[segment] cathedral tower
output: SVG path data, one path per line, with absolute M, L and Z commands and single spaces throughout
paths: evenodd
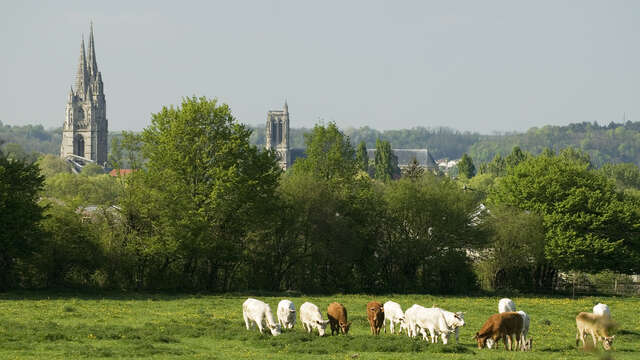
M 85 55 L 84 37 L 82 41 L 78 68 L 75 81 L 75 86 L 70 89 L 67 101 L 61 148 L 61 157 L 65 158 L 70 155 L 74 155 L 91 160 L 102 166 L 107 162 L 107 148 L 108 126 L 106 115 L 106 106 L 102 78 L 97 66 L 94 41 L 93 28 L 91 23 L 88 50 Z
M 270 110 L 267 115 L 266 132 L 266 148 L 275 150 L 278 152 L 280 159 L 279 163 L 283 170 L 285 170 L 291 166 L 291 156 L 289 146 L 289 112 L 287 103 L 285 99 L 283 110 Z

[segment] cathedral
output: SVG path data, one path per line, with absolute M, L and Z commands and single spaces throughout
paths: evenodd
M 81 44 L 81 49 L 78 68 L 74 86 L 71 87 L 68 97 L 62 138 L 61 157 L 73 160 L 81 160 L 94 162 L 104 167 L 107 160 L 107 150 L 108 124 L 106 116 L 106 106 L 101 73 L 98 69 L 95 52 L 93 28 L 91 23 L 89 39 L 88 50 L 85 54 L 85 45 L 83 37 Z
M 266 148 L 274 150 L 279 154 L 279 164 L 284 171 L 292 165 L 291 155 L 289 145 L 289 114 L 287 102 L 286 101 L 282 110 L 270 110 L 267 115 L 266 132 Z

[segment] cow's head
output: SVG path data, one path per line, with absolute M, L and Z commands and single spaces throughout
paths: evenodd
M 614 336 L 604 337 L 603 340 L 603 346 L 605 350 L 610 350 L 612 346 L 615 335 Z
M 282 333 L 280 324 L 270 325 L 271 324 L 267 325 L 273 336 L 276 336 L 281 334 Z
M 319 335 L 320 336 L 324 336 L 325 334 L 325 330 L 327 326 L 328 323 L 329 325 L 329 320 L 317 320 L 316 323 Z
M 372 313 L 376 315 L 380 313 L 384 313 L 384 308 L 381 306 L 373 306 L 368 309 L 371 313 Z
M 350 328 L 350 326 L 352 323 L 353 322 L 348 322 L 346 323 L 341 321 L 340 320 L 339 325 L 341 329 L 343 334 L 347 335 Z
M 477 340 L 477 344 L 479 349 L 481 349 L 485 347 L 487 338 L 485 337 L 481 337 L 478 332 L 477 332 L 473 338 L 473 339 Z
M 454 324 L 450 324 L 453 325 L 457 326 L 455 327 L 460 327 L 465 325 L 464 317 L 464 313 L 460 312 L 456 312 L 458 313 L 454 313 Z

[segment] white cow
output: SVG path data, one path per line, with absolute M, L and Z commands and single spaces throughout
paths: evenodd
M 611 319 L 611 314 L 610 309 L 607 304 L 597 303 L 593 308 L 593 314 L 596 315 L 603 316 L 609 319 Z
M 413 305 L 417 308 L 406 311 L 405 316 L 410 316 L 411 318 L 410 323 L 414 333 L 415 334 L 417 328 L 419 327 L 424 340 L 427 340 L 427 335 L 425 330 L 428 330 L 431 338 L 431 342 L 433 343 L 437 342 L 436 336 L 439 332 L 444 344 L 448 344 L 448 334 L 454 330 L 449 328 L 442 312 L 439 308 L 427 308 L 417 305 Z M 408 311 L 410 315 L 406 315 Z
M 498 308 L 498 312 L 500 313 L 509 312 L 516 312 L 516 305 L 511 299 L 505 298 L 499 300 Z
M 318 330 L 319 336 L 324 336 L 326 327 L 330 320 L 322 320 L 322 315 L 317 306 L 309 302 L 305 302 L 300 308 L 300 320 L 302 324 L 304 329 L 311 333 L 314 327 Z
M 281 335 L 281 329 L 279 324 L 276 324 L 269 305 L 259 300 L 248 298 L 243 304 L 243 316 L 247 330 L 250 330 L 254 323 L 256 324 L 260 332 L 263 333 L 264 325 L 270 330 L 273 336 Z
M 410 337 L 415 337 L 417 334 L 416 313 L 421 306 L 414 304 L 406 310 L 404 314 L 405 316 L 404 328 L 406 328 L 407 334 Z
M 464 312 L 458 312 L 454 313 L 443 309 L 440 309 L 444 315 L 448 329 L 455 333 L 456 344 L 459 342 L 459 328 L 465 325 L 464 318 Z M 450 333 L 447 333 L 447 337 L 448 335 Z
M 386 334 L 386 323 L 389 319 L 389 325 L 391 333 L 394 334 L 394 327 L 397 322 L 401 327 L 398 332 L 401 333 L 403 324 L 405 320 L 404 316 L 405 316 L 399 304 L 395 302 L 391 301 L 387 301 L 383 306 L 384 310 L 384 330 Z
M 277 312 L 278 321 L 282 328 L 289 329 L 293 329 L 296 322 L 296 311 L 295 306 L 293 302 L 285 299 L 280 301 L 278 305 Z
M 523 330 L 522 330 L 520 342 L 522 351 L 531 350 L 531 339 L 527 340 L 527 337 L 530 325 L 530 317 L 523 311 L 516 311 L 522 316 L 523 320 Z

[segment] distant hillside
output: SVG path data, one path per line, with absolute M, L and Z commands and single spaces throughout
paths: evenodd
M 462 132 L 447 128 L 439 128 L 431 129 L 420 127 L 409 129 L 380 131 L 367 127 L 344 129 L 344 133 L 349 136 L 355 147 L 361 140 L 365 142 L 369 148 L 375 147 L 377 137 L 389 141 L 394 148 L 428 148 L 435 159 L 444 158 L 455 159 L 461 157 L 463 153 L 468 153 L 476 164 L 489 161 L 497 154 L 508 155 L 514 146 L 520 146 L 522 150 L 537 154 L 546 148 L 557 150 L 571 146 L 589 153 L 593 164 L 599 168 L 606 163 L 634 163 L 640 166 L 640 122 L 612 123 L 605 126 L 585 122 L 561 126 L 546 126 L 539 128 L 534 127 L 523 133 L 516 133 L 492 135 L 481 135 L 477 133 Z M 60 150 L 61 136 L 61 128 L 44 129 L 42 125 L 10 126 L 0 123 L 0 139 L 3 143 L 2 149 L 21 150 L 27 154 L 33 153 L 58 154 Z M 294 148 L 305 148 L 304 135 L 311 129 L 301 128 L 290 128 L 290 146 Z M 251 143 L 260 146 L 265 146 L 265 127 L 252 127 Z M 119 136 L 120 132 L 110 132 L 109 137 Z
M 34 125 L 18 126 L 4 125 L 0 120 L 0 142 L 3 142 L 2 149 L 5 150 L 9 145 L 9 149 L 20 149 L 28 154 L 35 152 L 49 154 L 56 154 L 60 153 L 60 149 L 62 134 L 62 128 L 50 129 L 46 129 L 41 125 Z
M 513 147 L 517 145 L 523 150 L 537 155 L 546 148 L 550 148 L 556 151 L 569 147 L 580 149 L 588 153 L 594 166 L 600 167 L 606 163 L 634 163 L 640 166 L 640 122 L 629 122 L 624 124 L 612 123 L 606 126 L 600 126 L 596 123 L 578 123 L 565 126 L 546 126 L 539 128 L 534 127 L 523 133 L 484 136 L 467 150 L 472 159 L 477 163 L 490 161 L 497 154 L 506 155 L 510 153 Z

